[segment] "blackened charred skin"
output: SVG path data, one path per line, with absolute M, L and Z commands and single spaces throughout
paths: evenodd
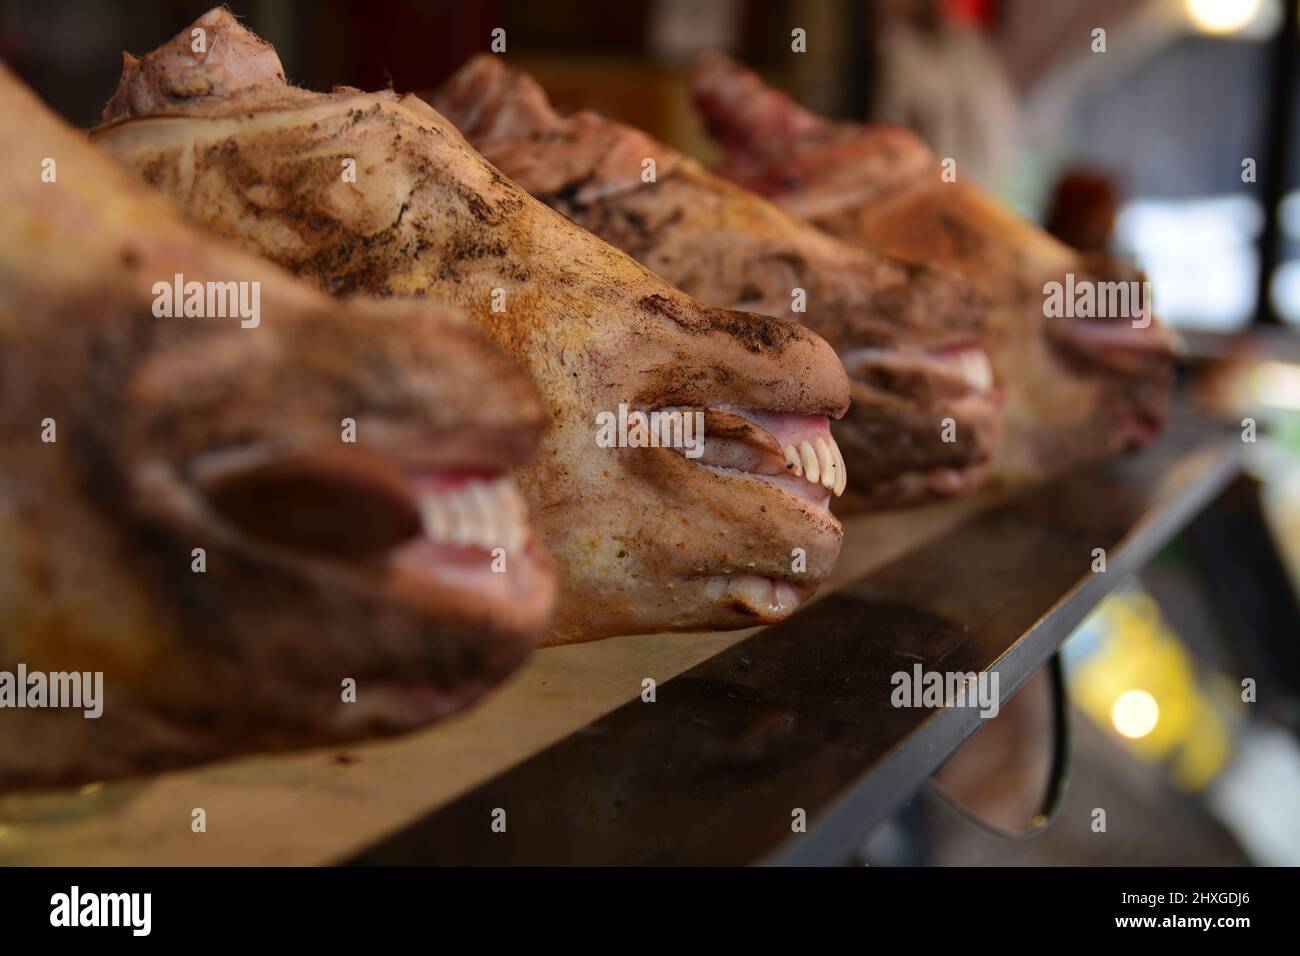
M 662 294 L 656 293 L 641 297 L 638 304 L 647 312 L 665 317 L 692 335 L 701 335 L 718 332 L 731 336 L 747 350 L 756 354 L 760 354 L 783 350 L 799 337 L 798 327 L 789 322 L 757 315 L 701 306 L 696 303 L 671 299 Z

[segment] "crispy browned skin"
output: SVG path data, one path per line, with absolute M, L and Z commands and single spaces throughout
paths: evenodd
M 784 617 L 794 602 L 771 602 L 778 580 L 806 596 L 830 572 L 843 534 L 830 512 L 754 475 L 720 471 L 705 465 L 728 444 L 706 442 L 706 457 L 690 461 L 671 448 L 598 448 L 594 417 L 617 408 L 721 407 L 838 418 L 847 407 L 848 384 L 833 352 L 820 338 L 792 323 L 704 306 L 667 284 L 626 256 L 532 198 L 474 152 L 449 122 L 416 97 L 341 89 L 327 96 L 260 80 L 279 68 L 231 62 L 275 56 L 221 9 L 198 21 L 208 33 L 210 57 L 189 55 L 189 29 L 126 73 L 124 81 L 146 89 L 117 95 L 92 139 L 127 162 L 152 184 L 180 200 L 197 220 L 331 292 L 428 297 L 462 305 L 498 343 L 528 368 L 541 390 L 551 419 L 539 460 L 520 475 L 540 536 L 558 560 L 563 588 L 554 640 L 573 641 L 620 633 L 744 626 Z M 218 73 L 221 95 L 192 95 L 209 69 Z M 807 571 L 792 570 L 792 549 L 806 549 Z M 356 159 L 356 182 L 341 177 L 344 159 Z M 232 89 L 229 77 L 258 77 L 253 87 Z M 753 429 L 739 444 L 762 447 L 763 436 Z
M 508 674 L 543 636 L 555 582 L 546 563 L 519 557 L 516 602 L 503 602 L 485 557 L 485 585 L 468 586 L 396 557 L 421 527 L 407 475 L 464 468 L 506 470 L 529 459 L 542 432 L 542 409 L 529 382 L 457 313 L 414 303 L 335 302 L 258 259 L 197 232 L 163 199 L 49 113 L 6 69 L 0 69 L 0 457 L 0 670 L 103 672 L 102 717 L 87 720 L 81 710 L 0 708 L 0 789 L 85 782 L 162 769 L 238 753 L 344 741 L 416 727 L 469 705 Z M 153 285 L 177 273 L 192 281 L 261 282 L 260 324 L 245 329 L 238 318 L 155 318 Z M 356 420 L 357 442 L 341 442 L 344 417 Z M 356 680 L 356 703 L 342 702 L 343 679 Z M 206 572 L 193 573 L 194 548 L 206 550 Z M 41 181 L 44 159 L 56 161 L 54 182 Z M 41 440 L 50 418 L 56 441 Z
M 538 198 L 626 252 L 677 287 L 710 304 L 793 319 L 821 334 L 846 362 L 852 393 L 851 411 L 832 428 L 849 467 L 849 498 L 855 505 L 897 505 L 964 491 L 979 481 L 995 446 L 1000 424 L 1000 395 L 964 380 L 960 366 L 935 357 L 946 350 L 979 348 L 985 328 L 979 295 L 962 277 L 941 270 L 882 257 L 839 241 L 754 194 L 726 182 L 687 157 L 639 131 L 588 112 L 561 118 L 533 78 L 484 54 L 463 67 L 429 100 L 487 159 Z M 944 419 L 953 420 L 955 441 L 944 441 Z M 794 310 L 796 288 L 806 293 L 799 312 Z M 653 179 L 646 172 L 646 160 L 654 160 Z
M 938 158 L 914 135 L 898 127 L 831 123 L 807 111 L 725 57 L 703 60 L 693 80 L 696 100 L 712 131 L 729 151 L 724 173 L 838 237 L 901 258 L 949 266 L 969 278 L 989 300 L 994 370 L 1007 389 L 1006 431 L 994 472 L 1009 480 L 1039 478 L 1140 445 L 1154 437 L 1165 420 L 1175 359 L 1170 335 L 1157 323 L 1141 329 L 1123 320 L 1044 319 L 1044 285 L 1073 272 L 1077 280 L 1100 282 L 1141 280 L 1139 273 L 1121 262 L 1077 253 L 965 181 L 944 182 Z

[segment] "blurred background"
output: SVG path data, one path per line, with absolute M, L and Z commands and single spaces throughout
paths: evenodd
M 717 157 L 689 101 L 687 71 L 702 52 L 726 51 L 818 112 L 843 119 L 899 122 L 915 129 L 981 184 L 1074 246 L 1112 251 L 1143 266 L 1154 285 L 1157 314 L 1185 335 L 1184 397 L 1198 414 L 1259 421 L 1261 440 L 1247 445 L 1248 474 L 1139 576 L 1101 605 L 1064 647 L 1059 682 L 1069 690 L 1073 760 L 1070 825 L 1050 826 L 1054 721 L 1046 671 L 959 753 L 933 784 L 864 847 L 865 860 L 888 863 L 1300 863 L 1300 619 L 1294 598 L 1300 583 L 1300 83 L 1295 67 L 1300 0 L 478 0 L 318 0 L 240 0 L 231 9 L 277 48 L 290 81 L 320 90 L 336 85 L 418 91 L 433 88 L 505 28 L 507 59 L 535 74 L 560 108 L 594 108 L 652 133 L 707 162 Z M 212 4 L 203 0 L 134 0 L 130 3 L 0 0 L 0 56 L 72 123 L 90 127 L 115 88 L 123 50 L 142 54 L 178 33 Z M 1109 806 L 1122 841 L 1092 841 L 1086 808 Z M 1241 674 L 1258 677 L 1257 699 L 1245 701 Z M 806 31 L 807 52 L 791 52 L 791 30 Z
M 1150 272 L 1162 318 L 1185 329 L 1240 330 L 1256 319 L 1300 326 L 1300 164 L 1294 3 L 1281 0 L 600 0 L 375 0 L 241 0 L 231 9 L 278 48 L 290 80 L 314 88 L 345 85 L 420 90 L 435 86 L 472 54 L 486 50 L 494 27 L 506 28 L 508 58 L 536 73 L 559 105 L 595 107 L 706 159 L 712 154 L 685 95 L 685 70 L 702 51 L 723 50 L 739 58 L 819 112 L 844 118 L 894 120 L 919 129 L 942 156 L 960 156 L 963 170 L 1077 246 L 1111 245 Z M 121 51 L 146 52 L 178 31 L 212 4 L 193 0 L 0 0 L 0 54 L 57 109 L 79 126 L 93 125 L 117 81 Z M 790 33 L 796 27 L 807 31 L 807 53 L 791 53 Z

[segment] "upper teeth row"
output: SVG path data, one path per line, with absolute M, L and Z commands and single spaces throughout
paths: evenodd
M 829 440 L 819 435 L 810 440 L 803 440 L 797 447 L 793 444 L 784 446 L 783 450 L 789 471 L 795 475 L 804 477 L 809 481 L 831 490 L 837 496 L 842 495 L 847 483 L 847 470 L 841 453 L 833 439 Z
M 500 547 L 512 552 L 522 544 L 526 518 L 526 509 L 522 497 L 511 479 L 503 477 L 491 482 L 470 481 L 456 490 L 443 493 L 420 493 L 419 504 L 425 533 L 432 541 L 467 546 L 478 546 L 488 550 Z

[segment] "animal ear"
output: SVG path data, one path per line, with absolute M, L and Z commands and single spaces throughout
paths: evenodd
M 139 58 L 124 54 L 123 70 L 118 88 L 103 111 L 102 122 L 148 114 L 169 103 L 184 102 L 201 96 L 228 95 L 249 87 L 285 86 L 283 67 L 274 48 L 239 23 L 225 6 L 210 10 L 157 49 Z
M 455 125 L 465 137 L 471 141 L 490 132 L 494 137 L 525 138 L 554 128 L 561 120 L 541 86 L 527 73 L 509 68 L 498 56 L 481 54 L 470 61 L 444 83 L 428 102 Z

